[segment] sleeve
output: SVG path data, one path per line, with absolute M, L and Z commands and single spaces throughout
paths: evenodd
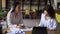
M 23 24 L 23 16 L 21 11 L 20 14 L 20 24 Z
M 10 19 L 11 12 L 13 8 L 10 8 L 12 9 L 8 12 L 7 17 L 7 25 L 9 26 L 11 22 Z
M 43 23 L 44 22 L 40 21 L 39 26 L 42 27 L 43 27 Z
M 7 17 L 7 22 L 9 26 L 10 23 L 10 14 L 8 12 Z
M 42 12 L 41 16 L 41 20 L 44 20 L 45 16 Z
M 43 25 L 43 19 L 44 17 L 42 13 L 41 16 L 41 17 L 39 25 L 40 26 L 42 27 Z
M 51 30 L 52 30 L 56 29 L 57 23 L 55 19 L 51 20 L 52 21 L 48 24 L 48 28 Z
M 21 18 L 23 24 L 23 16 L 21 11 Z

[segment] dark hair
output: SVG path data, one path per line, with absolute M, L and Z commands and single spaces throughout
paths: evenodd
M 13 8 L 12 12 L 14 12 L 16 7 L 16 6 L 20 4 L 19 2 L 14 2 L 13 4 Z
M 50 5 L 46 5 L 48 6 L 44 6 L 46 7 L 42 10 L 44 11 L 45 9 L 48 13 L 48 14 L 51 18 L 55 18 L 55 12 L 52 6 Z

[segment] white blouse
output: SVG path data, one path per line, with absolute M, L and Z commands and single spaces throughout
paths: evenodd
M 42 12 L 40 23 L 39 26 L 42 27 L 47 27 L 47 29 L 52 30 L 56 29 L 57 23 L 56 25 L 56 20 L 54 19 L 49 18 L 48 20 L 45 20 L 45 16 Z
M 8 27 L 11 23 L 10 17 L 11 13 L 11 12 L 13 9 L 13 7 L 10 8 L 12 9 L 8 12 L 7 17 L 7 21 Z

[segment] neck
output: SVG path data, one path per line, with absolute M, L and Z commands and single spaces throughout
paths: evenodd
M 15 11 L 16 14 L 18 14 L 18 11 Z

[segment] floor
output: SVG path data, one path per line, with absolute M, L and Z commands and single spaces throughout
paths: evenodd
M 25 25 L 28 26 L 32 27 L 35 26 L 39 25 L 40 19 L 25 19 L 23 20 Z M 60 23 L 57 23 L 57 27 L 55 31 L 50 31 L 47 33 L 52 34 L 60 34 Z
M 40 19 L 24 19 L 23 21 L 25 26 L 31 27 L 39 25 Z
M 24 25 L 28 27 L 38 26 L 40 21 L 40 19 L 23 19 Z M 51 32 L 53 31 L 49 32 L 49 34 L 53 33 L 54 34 L 60 34 L 60 23 L 57 23 L 57 27 L 55 31 Z

